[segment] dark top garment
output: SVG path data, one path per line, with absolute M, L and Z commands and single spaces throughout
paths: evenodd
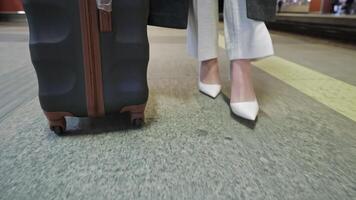
M 150 11 L 148 24 L 151 25 L 172 28 L 178 28 L 185 29 L 187 26 L 188 17 L 189 3 L 190 0 L 150 0 Z
M 150 0 L 150 11 L 149 20 L 148 24 L 151 25 L 172 28 L 177 28 L 184 29 L 187 27 L 187 23 L 189 6 L 189 0 Z M 275 19 L 276 7 L 277 0 L 246 0 L 247 4 L 247 17 L 251 19 L 262 21 L 271 21 Z
M 246 0 L 247 4 L 247 14 L 248 18 L 261 21 L 271 21 L 275 20 L 276 12 L 276 5 L 277 1 L 275 0 Z

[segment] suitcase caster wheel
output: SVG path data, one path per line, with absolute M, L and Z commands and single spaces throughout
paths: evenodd
M 144 120 L 139 118 L 137 119 L 133 119 L 131 123 L 134 128 L 141 128 L 143 126 L 144 122 Z
M 145 113 L 144 114 L 145 110 L 146 104 L 141 104 L 143 105 L 138 105 L 128 106 L 121 109 L 120 113 L 123 113 L 128 112 L 130 116 L 130 122 L 132 127 L 135 128 L 140 128 L 144 125 Z
M 49 126 L 52 131 L 56 134 L 58 135 L 62 135 L 65 132 L 66 128 L 66 121 L 64 117 L 61 117 L 61 118 L 49 120 Z
M 58 135 L 62 135 L 64 132 L 64 131 L 63 127 L 59 126 L 55 126 L 51 127 L 51 129 L 54 133 Z

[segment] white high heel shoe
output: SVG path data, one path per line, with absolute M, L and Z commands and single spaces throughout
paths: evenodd
M 208 84 L 204 83 L 200 80 L 201 66 L 199 66 L 198 69 L 199 74 L 198 79 L 199 81 L 198 86 L 200 91 L 205 94 L 213 98 L 215 98 L 220 94 L 222 87 L 220 84 Z
M 253 101 L 230 103 L 230 107 L 231 107 L 233 113 L 238 116 L 246 119 L 254 121 L 258 115 L 259 107 L 257 100 L 255 100 Z
M 206 84 L 200 81 L 199 82 L 199 90 L 203 93 L 213 98 L 216 98 L 219 94 L 221 92 L 221 88 L 222 88 L 220 84 Z

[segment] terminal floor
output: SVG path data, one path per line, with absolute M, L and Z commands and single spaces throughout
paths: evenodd
M 197 62 L 185 54 L 185 31 L 149 27 L 151 57 L 149 73 L 150 96 L 146 113 L 146 125 L 141 129 L 130 129 L 126 124 L 125 117 L 112 117 L 98 120 L 68 118 L 69 133 L 60 137 L 50 132 L 38 101 L 36 76 L 30 61 L 27 42 L 28 30 L 24 26 L 0 24 L 0 200 L 36 199 L 223 199 L 356 199 L 356 123 L 355 118 L 356 106 L 351 98 L 356 97 L 356 46 L 278 32 L 272 32 L 276 56 L 255 62 L 253 70 L 254 82 L 261 110 L 256 124 L 233 116 L 228 108 L 229 94 L 229 62 L 225 54 L 222 34 L 220 38 L 220 62 L 223 81 L 223 93 L 215 101 L 199 93 L 197 89 Z

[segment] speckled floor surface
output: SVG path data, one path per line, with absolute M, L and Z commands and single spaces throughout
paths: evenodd
M 150 35 L 151 45 L 151 58 L 149 75 L 150 95 L 146 114 L 147 120 L 145 127 L 139 130 L 128 129 L 125 124 L 125 117 L 114 117 L 103 120 L 95 120 L 68 118 L 70 132 L 65 136 L 59 137 L 49 131 L 45 118 L 41 112 L 37 97 L 18 107 L 0 123 L 0 200 L 34 199 L 38 200 L 59 199 L 196 199 L 341 199 L 356 199 L 356 123 L 308 97 L 257 68 L 253 71 L 256 90 L 261 107 L 261 111 L 257 123 L 252 123 L 233 117 L 230 113 L 228 105 L 229 83 L 224 81 L 224 94 L 213 100 L 199 93 L 196 86 L 196 62 L 185 55 L 184 32 L 155 29 L 151 29 Z M 221 50 L 222 77 L 227 78 L 228 61 Z

